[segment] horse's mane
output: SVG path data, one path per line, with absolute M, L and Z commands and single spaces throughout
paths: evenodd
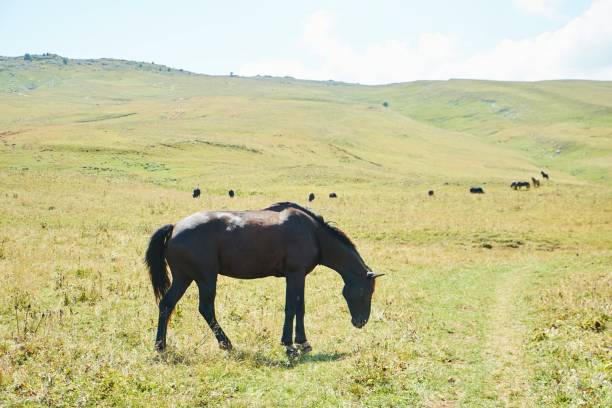
M 337 227 L 326 221 L 324 219 L 321 215 L 314 213 L 313 211 L 293 202 L 281 202 L 271 205 L 263 210 L 280 211 L 286 208 L 294 208 L 299 210 L 307 214 L 315 220 L 318 224 L 324 228 L 342 242 L 352 248 L 356 250 L 356 246 L 346 234 L 341 230 Z

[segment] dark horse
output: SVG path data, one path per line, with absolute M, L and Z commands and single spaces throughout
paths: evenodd
M 531 188 L 530 187 L 530 183 L 526 181 L 515 181 L 511 183 L 511 188 L 518 190 L 524 187 L 527 189 Z
M 145 257 L 155 296 L 159 304 L 159 316 L 156 347 L 159 351 L 165 349 L 168 320 L 175 306 L 191 283 L 195 281 L 199 290 L 199 310 L 213 332 L 221 349 L 232 349 L 231 342 L 216 320 L 214 304 L 218 274 L 241 279 L 252 279 L 270 276 L 284 277 L 286 282 L 285 317 L 281 342 L 286 348 L 288 355 L 295 356 L 299 350 L 306 353 L 312 349 L 306 338 L 304 326 L 304 289 L 306 275 L 318 265 L 324 265 L 338 272 L 344 281 L 343 295 L 346 300 L 354 327 L 361 328 L 366 324 L 370 316 L 371 302 L 377 275 L 364 262 L 351 240 L 339 229 L 324 221 L 322 217 L 297 204 L 286 202 L 275 204 L 263 210 L 227 212 L 223 211 L 198 212 L 176 223 L 163 226 L 152 235 Z M 294 317 L 296 321 L 295 330 L 295 342 L 292 338 Z M 172 283 L 167 272 L 166 263 L 170 267 Z

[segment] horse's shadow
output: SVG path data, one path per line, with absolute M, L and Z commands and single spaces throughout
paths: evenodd
M 347 357 L 350 353 L 342 352 L 334 352 L 328 353 L 326 352 L 301 354 L 295 358 L 270 356 L 270 355 L 261 351 L 239 350 L 235 349 L 227 353 L 228 357 L 236 361 L 246 363 L 256 368 L 265 367 L 292 368 L 298 365 L 308 363 L 319 363 L 339 361 Z
M 254 368 L 268 367 L 287 368 L 292 368 L 304 363 L 322 363 L 338 361 L 345 359 L 351 353 L 343 352 L 312 352 L 298 355 L 297 357 L 291 358 L 282 354 L 268 353 L 262 350 L 250 350 L 232 349 L 234 350 L 224 352 L 226 357 L 233 360 L 250 366 Z M 171 349 L 157 354 L 154 360 L 172 365 L 189 365 L 196 364 L 196 359 L 193 354 Z

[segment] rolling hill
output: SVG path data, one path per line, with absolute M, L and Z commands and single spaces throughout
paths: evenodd
M 431 81 L 375 86 L 264 77 L 246 78 L 197 75 L 159 65 L 115 60 L 67 60 L 55 55 L 34 56 L 32 61 L 16 58 L 0 58 L 0 104 L 4 107 L 0 122 L 6 166 L 50 167 L 70 171 L 100 171 L 116 175 L 133 176 L 184 188 L 205 177 L 211 183 L 223 174 L 231 173 L 235 183 L 263 188 L 270 184 L 252 169 L 268 169 L 297 183 L 311 183 L 314 178 L 355 182 L 374 179 L 384 184 L 437 182 L 454 179 L 477 183 L 485 181 L 504 182 L 539 174 L 540 168 L 549 168 L 556 178 L 570 182 L 595 182 L 608 185 L 612 182 L 612 82 L 554 81 L 531 83 L 515 83 L 463 80 Z M 87 155 L 87 167 L 63 158 L 65 153 Z M 31 164 L 32 149 L 37 151 L 37 161 Z

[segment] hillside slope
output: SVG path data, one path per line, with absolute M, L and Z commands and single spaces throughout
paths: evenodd
M 153 64 L 114 60 L 65 60 L 58 56 L 35 56 L 31 62 L 18 58 L 0 58 L 0 132 L 2 141 L 3 167 L 56 168 L 61 170 L 101 172 L 107 175 L 132 176 L 169 185 L 190 185 L 204 177 L 208 180 L 220 176 L 264 188 L 272 177 L 284 177 L 296 183 L 347 181 L 355 184 L 375 180 L 383 184 L 397 184 L 462 180 L 466 182 L 503 182 L 538 174 L 541 168 L 550 168 L 557 179 L 574 182 L 591 181 L 608 184 L 612 181 L 612 84 L 607 82 L 561 81 L 534 83 L 510 83 L 459 80 L 409 83 L 374 87 L 332 82 L 319 82 L 267 77 L 246 78 L 197 75 Z

